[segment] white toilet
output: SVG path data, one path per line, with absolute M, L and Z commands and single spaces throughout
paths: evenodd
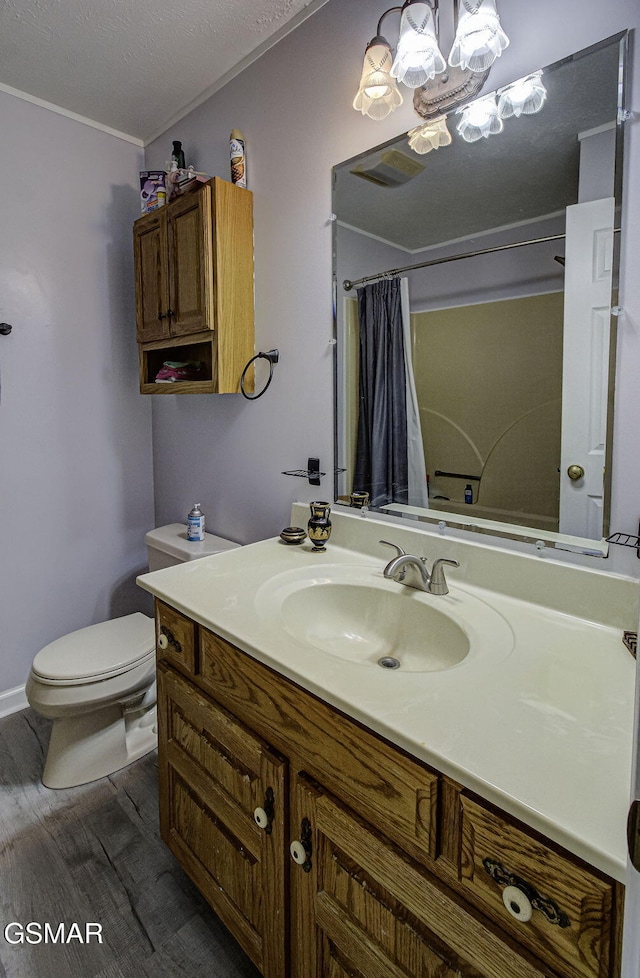
M 154 621 L 145 614 L 135 613 L 77 630 L 54 641 L 36 654 L 26 686 L 27 699 L 34 710 L 53 721 L 48 752 L 42 779 L 44 785 L 51 788 L 73 787 L 107 776 L 149 752 L 157 744 Z M 206 532 L 202 542 L 188 542 L 184 524 L 175 523 L 150 531 L 145 537 L 151 571 L 235 548 L 239 545 Z

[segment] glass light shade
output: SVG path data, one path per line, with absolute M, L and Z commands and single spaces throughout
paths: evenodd
M 453 46 L 449 56 L 449 64 L 453 67 L 459 67 L 476 72 L 486 71 L 509 44 L 509 40 L 501 27 L 494 0 L 480 0 L 474 3 L 470 0 L 462 0 L 463 5 Z
M 367 48 L 364 58 L 363 69 L 358 92 L 353 102 L 353 107 L 374 120 L 379 120 L 383 119 L 402 103 L 403 99 L 395 80 L 391 75 L 392 57 L 390 46 L 381 38 L 376 38 Z
M 504 126 L 502 120 L 498 114 L 498 109 L 495 92 L 476 100 L 463 108 L 457 110 L 456 114 L 462 116 L 456 127 L 461 137 L 470 143 L 503 131 Z
M 446 62 L 438 47 L 433 13 L 429 3 L 415 2 L 405 7 L 401 19 L 399 38 L 391 74 L 408 87 L 415 89 L 446 70 Z
M 542 81 L 542 71 L 537 71 L 523 78 L 500 90 L 498 94 L 498 110 L 501 118 L 519 117 L 523 114 L 535 114 L 541 110 L 546 100 L 547 94 L 546 89 Z
M 440 116 L 421 125 L 409 131 L 409 146 L 416 153 L 423 156 L 432 150 L 448 145 L 452 142 L 452 137 L 448 130 L 446 123 L 446 116 Z

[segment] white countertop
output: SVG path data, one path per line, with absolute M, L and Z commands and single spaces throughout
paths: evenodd
M 276 538 L 139 577 L 139 585 L 295 682 L 516 817 L 617 880 L 625 881 L 627 859 L 625 829 L 630 790 L 635 674 L 635 662 L 622 643 L 622 629 L 482 588 L 448 573 L 450 595 L 428 599 L 455 615 L 456 599 L 486 603 L 506 621 L 512 638 L 504 655 L 471 657 L 446 671 L 419 673 L 363 665 L 319 651 L 288 634 L 264 600 L 266 584 L 277 575 L 293 573 L 321 580 L 332 573 L 374 573 L 383 587 L 399 589 L 404 585 L 382 580 L 381 572 L 392 552 L 374 556 L 330 542 L 326 553 L 312 553 L 310 544 L 289 547 Z

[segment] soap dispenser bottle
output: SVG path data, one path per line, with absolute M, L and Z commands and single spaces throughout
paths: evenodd
M 204 541 L 204 534 L 205 518 L 200 508 L 200 503 L 195 503 L 187 518 L 187 540 L 194 542 Z
M 467 504 L 473 504 L 473 493 L 471 484 L 468 483 L 465 487 L 464 494 L 464 502 Z

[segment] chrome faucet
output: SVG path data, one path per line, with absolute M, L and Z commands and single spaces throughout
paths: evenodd
M 436 595 L 446 595 L 449 591 L 443 569 L 444 565 L 459 567 L 459 561 L 445 558 L 439 558 L 434 561 L 430 574 L 427 568 L 427 558 L 407 554 L 401 547 L 381 539 L 380 544 L 393 547 L 397 552 L 397 556 L 386 565 L 383 572 L 384 577 L 414 588 Z

